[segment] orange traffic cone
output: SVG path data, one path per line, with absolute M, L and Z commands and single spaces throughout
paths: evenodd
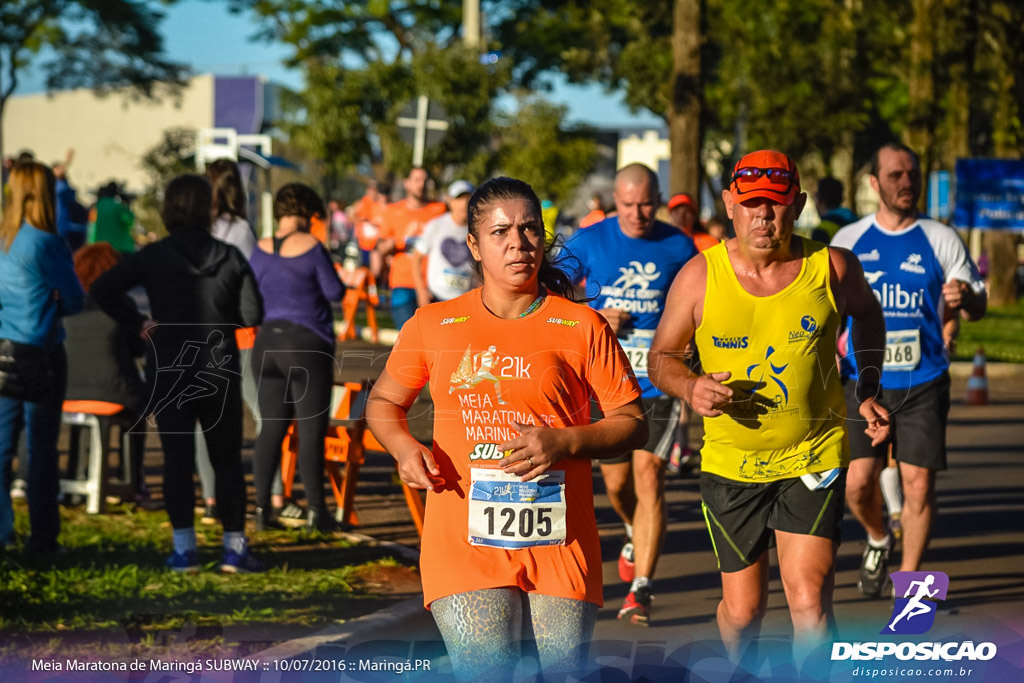
M 986 362 L 983 348 L 979 348 L 974 358 L 972 374 L 968 381 L 966 403 L 968 405 L 976 405 L 980 406 L 987 405 L 988 397 L 988 385 L 985 366 Z

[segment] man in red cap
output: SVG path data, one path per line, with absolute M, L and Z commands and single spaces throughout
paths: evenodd
M 703 251 L 717 244 L 719 240 L 713 237 L 701 228 L 698 221 L 697 207 L 692 197 L 686 193 L 679 193 L 672 196 L 667 205 L 672 224 L 693 240 L 698 250 Z
M 885 343 L 883 312 L 865 280 L 859 261 L 847 250 L 835 249 L 793 235 L 793 224 L 806 203 L 794 162 L 780 151 L 764 150 L 745 155 L 736 165 L 723 199 L 737 237 L 713 247 L 686 264 L 673 284 L 650 351 L 649 377 L 663 392 L 683 398 L 705 421 L 701 482 L 702 506 L 722 574 L 723 597 L 717 612 L 720 633 L 731 657 L 739 659 L 747 642 L 758 634 L 768 595 L 768 549 L 773 540 L 794 628 L 794 654 L 799 662 L 835 628 L 832 607 L 834 565 L 843 510 L 845 472 L 849 459 L 843 392 L 835 369 L 836 333 L 843 315 L 853 316 L 853 335 L 865 361 L 858 393 L 862 427 L 876 444 L 888 438 L 888 413 L 875 399 Z M 693 373 L 681 353 L 692 338 L 697 343 L 704 374 Z

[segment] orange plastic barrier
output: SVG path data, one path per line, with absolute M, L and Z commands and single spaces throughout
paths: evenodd
M 365 407 L 373 381 L 337 384 L 332 389 L 331 410 L 332 418 L 325 441 L 325 467 L 337 505 L 336 517 L 339 522 L 355 526 L 359 524 L 359 517 L 355 507 L 355 495 L 360 469 L 365 461 L 365 449 L 384 451 L 384 449 L 366 428 Z M 298 437 L 293 423 L 289 429 L 282 447 L 281 470 L 285 496 L 290 496 L 293 488 L 298 446 Z M 418 533 L 422 534 L 424 506 L 421 494 L 403 483 L 403 493 Z M 341 468 L 341 464 L 346 466 L 343 474 Z
M 374 344 L 378 341 L 378 327 L 376 313 L 376 308 L 379 303 L 379 296 L 374 277 L 368 268 L 362 267 L 349 270 L 336 263 L 336 269 L 340 278 L 347 288 L 342 303 L 342 308 L 345 324 L 345 330 L 339 337 L 339 341 L 353 340 L 357 338 L 355 320 L 360 303 L 365 303 L 367 320 Z

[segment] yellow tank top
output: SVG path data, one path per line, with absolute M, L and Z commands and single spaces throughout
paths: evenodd
M 705 433 L 701 469 L 729 479 L 750 482 L 769 482 L 848 465 L 849 451 L 844 424 L 846 410 L 836 365 L 836 336 L 840 318 L 830 285 L 829 253 L 825 245 L 795 236 L 802 240 L 804 257 L 798 277 L 781 291 L 769 296 L 752 296 L 742 287 L 734 271 L 724 242 L 703 252 L 707 265 L 707 283 L 702 322 L 695 335 L 704 373 L 729 371 L 732 377 L 724 383 L 734 390 L 733 401 L 721 416 L 704 419 Z

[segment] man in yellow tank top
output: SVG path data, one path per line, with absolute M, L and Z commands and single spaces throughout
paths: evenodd
M 745 155 L 736 165 L 723 199 L 737 237 L 711 248 L 687 263 L 674 282 L 650 352 L 650 379 L 665 393 L 685 399 L 705 421 L 701 482 L 702 506 L 722 574 L 723 598 L 717 611 L 719 630 L 731 657 L 739 660 L 748 641 L 758 635 L 768 596 L 768 547 L 774 539 L 794 629 L 794 654 L 799 662 L 834 629 L 832 594 L 849 448 L 845 428 L 864 428 L 864 424 L 846 426 L 843 393 L 836 366 L 836 331 L 842 316 L 853 316 L 856 348 L 864 350 L 859 396 L 867 434 L 878 444 L 888 438 L 888 413 L 876 402 L 885 337 L 882 310 L 865 280 L 859 261 L 847 250 L 830 248 L 793 235 L 793 224 L 806 203 L 795 164 L 785 153 L 765 149 Z M 697 343 L 705 375 L 693 374 L 681 354 L 691 338 Z

